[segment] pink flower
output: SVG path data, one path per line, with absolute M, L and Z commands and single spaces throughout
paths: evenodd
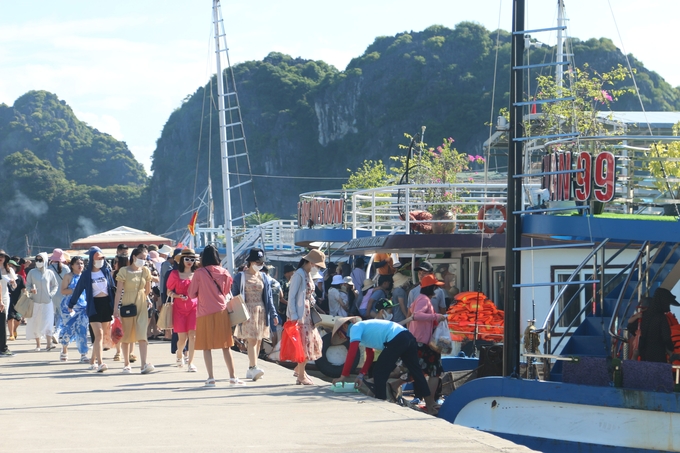
M 437 153 L 441 153 L 440 154 L 443 152 L 443 148 L 440 146 L 439 145 L 436 149 Z
M 613 100 L 612 96 L 605 90 L 601 90 L 602 94 L 605 99 L 611 102 Z
M 474 162 L 475 160 L 475 156 L 469 155 L 468 154 L 468 158 L 470 162 Z
M 448 141 L 449 143 L 453 143 L 454 141 L 454 139 L 450 137 L 449 136 Z

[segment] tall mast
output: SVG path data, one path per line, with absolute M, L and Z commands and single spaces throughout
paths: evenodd
M 506 273 L 505 298 L 506 302 L 503 359 L 503 376 L 510 376 L 519 372 L 520 347 L 519 343 L 520 333 L 520 288 L 514 286 L 521 282 L 521 253 L 514 250 L 521 246 L 521 215 L 515 213 L 522 210 L 522 179 L 513 177 L 522 173 L 523 143 L 517 139 L 523 137 L 522 120 L 523 107 L 521 104 L 524 96 L 523 83 L 523 60 L 525 47 L 524 42 L 524 34 L 525 0 L 513 0 L 512 37 L 510 99 L 510 120 L 508 162 L 508 172 L 506 248 L 506 258 L 505 263 Z
M 564 61 L 564 37 L 563 33 L 564 21 L 564 4 L 563 0 L 558 0 L 557 35 L 557 47 L 556 60 L 558 63 Z M 561 89 L 563 86 L 563 66 L 559 64 L 556 67 L 556 82 L 558 89 L 558 98 L 561 94 Z
M 228 270 L 233 274 L 234 266 L 232 225 L 231 198 L 231 191 L 229 177 L 229 166 L 227 150 L 227 128 L 224 98 L 225 97 L 223 76 L 221 62 L 221 57 L 219 23 L 219 17 L 218 10 L 220 7 L 220 0 L 213 0 L 213 18 L 215 33 L 215 45 L 218 93 L 218 109 L 220 144 L 220 149 L 222 168 L 223 200 L 224 204 L 224 228 L 226 247 L 226 254 L 225 258 Z

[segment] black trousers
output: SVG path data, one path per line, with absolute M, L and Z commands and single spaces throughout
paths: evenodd
M 386 344 L 378 359 L 373 365 L 374 389 L 375 398 L 385 400 L 386 398 L 386 386 L 390 373 L 394 370 L 397 360 L 400 358 L 414 380 L 414 388 L 415 396 L 422 398 L 429 396 L 430 392 L 427 381 L 420 366 L 417 351 L 417 343 L 415 337 L 408 331 L 403 331 Z
M 0 352 L 3 352 L 7 350 L 6 323 L 6 313 L 10 306 L 6 306 L 4 311 L 0 312 Z

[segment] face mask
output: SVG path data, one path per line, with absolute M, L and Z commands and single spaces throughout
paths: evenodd
M 251 268 L 258 272 L 263 268 L 263 265 L 261 265 L 251 264 Z
M 98 260 L 94 260 L 94 267 L 98 268 L 102 268 L 104 264 L 104 259 L 100 259 Z
M 145 263 L 145 260 L 136 258 L 138 259 L 135 259 L 135 265 L 138 267 L 143 267 Z
M 391 313 L 384 313 L 383 318 L 384 319 L 389 321 L 392 320 L 393 316 L 393 314 Z
M 319 272 L 319 268 L 316 266 L 312 266 L 310 270 L 310 272 L 313 276 L 314 275 Z
M 36 268 L 40 269 L 44 267 L 44 262 L 39 262 L 37 260 L 35 264 Z

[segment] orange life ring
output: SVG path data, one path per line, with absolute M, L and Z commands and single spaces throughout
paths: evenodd
M 506 230 L 507 218 L 505 206 L 496 204 L 494 205 L 485 205 L 481 207 L 477 215 L 478 225 L 479 229 L 485 233 L 489 234 L 494 233 L 502 233 Z M 502 215 L 503 221 L 499 226 L 494 229 L 489 224 L 484 221 L 488 211 L 498 211 Z

